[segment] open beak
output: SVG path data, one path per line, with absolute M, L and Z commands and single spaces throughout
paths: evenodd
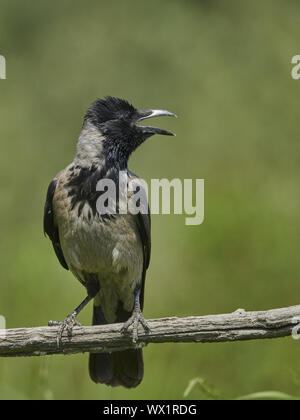
M 169 111 L 165 110 L 150 109 L 146 109 L 144 110 L 139 110 L 138 113 L 137 123 L 143 120 L 154 117 L 167 116 L 171 116 L 177 118 L 177 115 Z M 169 131 L 162 129 L 154 127 L 148 126 L 140 126 L 140 127 L 143 131 L 143 133 L 151 135 L 156 134 L 175 136 L 175 134 Z

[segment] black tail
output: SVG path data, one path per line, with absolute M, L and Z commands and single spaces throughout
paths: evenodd
M 112 386 L 123 386 L 127 388 L 133 388 L 139 385 L 143 378 L 144 371 L 143 362 L 142 350 L 138 349 L 139 350 L 128 350 L 121 352 L 90 354 L 89 359 L 89 371 L 91 379 L 96 383 L 101 383 Z M 93 313 L 93 325 L 102 325 L 107 323 L 100 307 L 98 306 L 94 306 Z

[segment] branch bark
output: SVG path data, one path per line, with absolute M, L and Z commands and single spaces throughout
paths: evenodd
M 148 323 L 151 330 L 149 334 L 145 334 L 143 327 L 139 328 L 139 339 L 136 346 L 142 347 L 150 343 L 187 342 L 198 342 L 202 343 L 225 342 L 260 339 L 267 339 L 291 336 L 293 330 L 300 333 L 300 310 L 300 305 L 291 307 L 264 311 L 250 312 L 238 310 L 230 314 L 203 316 L 194 316 L 182 318 L 175 317 L 149 320 Z M 124 335 L 120 333 L 122 324 L 111 324 L 106 326 L 74 327 L 71 340 L 64 332 L 62 347 L 58 349 L 56 343 L 57 327 L 49 327 L 25 328 L 0 330 L 0 357 L 35 356 L 40 356 L 58 354 L 69 354 L 90 352 L 94 353 L 120 351 L 136 347 L 132 343 L 130 334 Z

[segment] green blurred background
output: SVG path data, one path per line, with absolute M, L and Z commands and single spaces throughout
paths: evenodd
M 49 240 L 43 238 L 42 225 L 43 207 L 47 186 L 52 177 L 72 160 L 84 113 L 93 100 L 108 94 L 126 98 L 138 107 L 166 108 L 179 114 L 179 120 L 164 120 L 157 123 L 177 133 L 177 138 L 153 137 L 135 153 L 129 167 L 144 178 L 205 178 L 205 223 L 197 227 L 184 226 L 184 216 L 154 216 L 152 260 L 146 283 L 145 314 L 147 318 L 225 313 L 238 309 L 259 310 L 300 304 L 299 216 L 300 203 L 299 184 L 300 178 L 299 103 L 300 83 L 291 78 L 291 57 L 299 53 L 299 2 L 279 0 L 218 0 L 84 1 L 0 0 L 0 53 L 7 59 L 7 80 L 0 80 L 0 118 L 1 152 L 0 157 L 1 265 L 0 313 L 6 316 L 8 328 L 46 325 L 49 319 L 63 319 L 85 295 L 83 287 L 58 264 Z M 289 339 L 221 344 L 179 344 L 149 345 L 145 350 L 145 379 L 136 390 L 114 389 L 94 384 L 89 380 L 86 355 L 0 360 L 0 399 L 172 399 L 181 398 L 189 380 L 199 376 L 205 378 L 228 397 L 271 389 L 300 395 L 299 342 Z M 79 317 L 83 325 L 91 322 L 91 305 Z M 195 391 L 190 398 L 205 398 Z

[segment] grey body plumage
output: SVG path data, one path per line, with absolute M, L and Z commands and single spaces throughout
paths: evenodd
M 118 183 L 119 170 L 126 171 L 129 180 L 136 176 L 127 169 L 128 157 L 147 138 L 154 134 L 173 134 L 164 130 L 148 127 L 137 126 L 136 122 L 153 116 L 166 115 L 175 115 L 167 111 L 137 110 L 126 101 L 110 97 L 95 101 L 87 112 L 82 130 L 77 145 L 77 153 L 73 162 L 56 176 L 49 186 L 46 201 L 44 217 L 44 231 L 52 241 L 55 252 L 63 267 L 70 270 L 79 281 L 86 287 L 88 296 L 82 304 L 62 323 L 51 323 L 60 324 L 58 345 L 65 327 L 71 333 L 72 326 L 76 324 L 77 313 L 94 297 L 94 309 L 93 324 L 125 322 L 125 331 L 132 324 L 134 325 L 133 338 L 137 339 L 137 329 L 136 324 L 141 323 L 148 328 L 142 316 L 145 276 L 150 260 L 151 241 L 150 234 L 150 214 L 127 214 L 102 215 L 97 212 L 96 203 L 99 196 L 96 186 L 99 180 L 109 178 Z M 90 374 L 93 381 L 115 386 L 136 387 L 143 378 L 143 363 L 141 350 L 131 350 L 114 354 L 90 354 Z

